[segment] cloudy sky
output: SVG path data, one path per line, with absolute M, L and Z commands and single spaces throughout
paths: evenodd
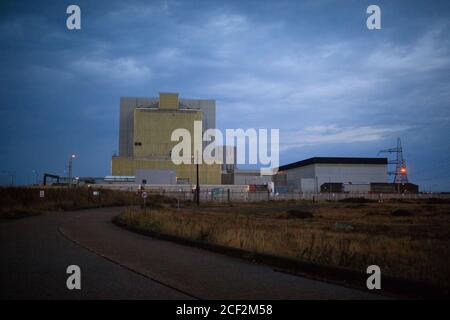
M 118 112 L 120 96 L 154 96 L 161 91 L 174 91 L 187 98 L 211 98 L 217 100 L 217 123 L 219 128 L 279 128 L 281 147 L 280 163 L 284 164 L 313 156 L 377 156 L 378 150 L 395 146 L 397 137 L 401 137 L 412 182 L 420 184 L 423 190 L 450 190 L 450 1 L 405 1 L 319 0 L 299 1 L 52 1 L 2 1 L 0 5 L 0 92 L 1 96 L 0 113 L 0 182 L 8 181 L 8 174 L 15 171 L 17 182 L 35 181 L 33 170 L 64 174 L 69 154 L 75 153 L 74 174 L 82 176 L 103 176 L 109 174 L 111 154 L 118 151 Z M 82 13 L 81 30 L 69 31 L 66 27 L 66 7 L 71 4 L 79 4 Z M 366 9 L 372 3 L 381 7 L 382 30 L 368 30 L 366 26 Z

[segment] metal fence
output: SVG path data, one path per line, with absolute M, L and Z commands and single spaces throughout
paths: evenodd
M 450 194 L 444 193 L 420 193 L 416 194 L 408 193 L 365 193 L 361 192 L 349 193 L 304 193 L 294 192 L 277 194 L 264 191 L 260 192 L 243 192 L 225 189 L 221 190 L 200 190 L 200 202 L 224 203 L 233 202 L 250 202 L 273 201 L 285 201 L 289 200 L 298 201 L 304 200 L 315 201 L 337 201 L 350 198 L 363 198 L 377 201 L 381 201 L 389 199 L 396 199 L 411 200 L 436 198 L 443 199 L 450 199 Z M 187 191 L 175 191 L 153 190 L 151 191 L 146 191 L 150 194 L 158 194 L 177 199 L 181 201 L 195 201 L 195 192 Z

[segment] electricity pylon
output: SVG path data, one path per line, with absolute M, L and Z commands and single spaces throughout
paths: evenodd
M 396 153 L 396 159 L 394 160 L 390 160 L 389 159 L 388 164 L 395 164 L 395 171 L 391 172 L 388 173 L 395 176 L 394 177 L 393 183 L 403 184 L 408 182 L 408 180 L 406 162 L 403 156 L 402 146 L 401 144 L 401 140 L 399 137 L 397 140 L 397 147 L 388 149 L 381 150 L 378 154 L 383 153 Z

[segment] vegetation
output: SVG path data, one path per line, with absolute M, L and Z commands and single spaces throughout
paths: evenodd
M 365 202 L 360 199 L 344 202 L 325 202 L 318 204 L 288 201 L 226 206 L 186 207 L 179 209 L 169 207 L 148 210 L 128 209 L 120 217 L 121 221 L 136 228 L 253 251 L 277 255 L 334 266 L 338 266 L 365 272 L 368 265 L 374 264 L 379 265 L 385 275 L 450 287 L 450 272 L 449 268 L 450 256 L 450 203 L 438 203 L 427 201 L 409 201 L 405 203 L 397 201 L 386 201 L 382 203 Z
M 17 218 L 35 215 L 47 211 L 65 211 L 110 206 L 121 206 L 142 203 L 142 201 L 135 193 L 123 191 L 109 190 L 105 189 L 97 190 L 99 195 L 94 195 L 93 189 L 85 187 L 72 187 L 74 188 L 62 187 L 32 188 L 17 187 L 2 187 L 0 190 L 0 218 Z M 44 190 L 45 197 L 40 198 L 40 190 Z

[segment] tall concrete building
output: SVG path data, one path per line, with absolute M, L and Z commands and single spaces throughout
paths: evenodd
M 192 164 L 185 164 L 175 165 L 171 159 L 171 150 L 178 142 L 171 141 L 171 134 L 175 129 L 183 128 L 189 131 L 193 138 L 194 134 L 194 121 L 202 121 L 202 131 L 215 128 L 215 101 L 200 99 L 179 99 L 178 93 L 160 93 L 159 98 L 136 98 L 126 97 L 120 99 L 119 156 L 112 157 L 112 175 L 121 176 L 136 176 L 136 171 L 140 172 L 139 176 L 142 176 L 142 170 L 154 171 L 160 182 L 163 172 L 175 173 L 177 183 L 196 183 L 196 166 Z M 211 165 L 201 164 L 199 168 L 200 183 L 207 184 L 220 184 L 221 177 L 220 164 Z M 192 138 L 192 146 L 194 142 Z

